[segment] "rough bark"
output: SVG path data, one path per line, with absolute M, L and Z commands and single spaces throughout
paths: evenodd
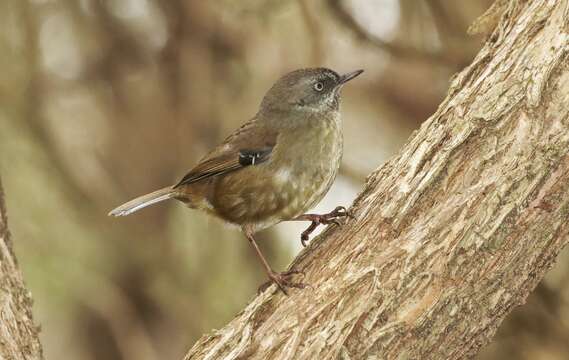
M 38 329 L 34 324 L 32 318 L 32 301 L 30 293 L 26 290 L 13 250 L 10 235 L 8 228 L 6 211 L 2 186 L 0 181 L 0 288 L 1 292 L 0 299 L 0 359 L 11 360 L 38 360 L 43 359 L 42 350 L 39 340 Z
M 514 307 L 521 304 L 555 261 L 556 256 L 569 240 L 569 154 L 569 0 L 543 1 L 508 1 L 494 31 L 471 65 L 453 78 L 448 95 L 439 108 L 412 137 L 400 153 L 369 176 L 365 189 L 351 207 L 357 218 L 340 228 L 330 228 L 296 259 L 292 266 L 306 273 L 304 281 L 313 286 L 284 296 L 273 287 L 255 298 L 239 315 L 223 328 L 201 338 L 187 354 L 185 359 L 460 359 L 473 357 L 481 347 L 489 342 L 504 318 Z

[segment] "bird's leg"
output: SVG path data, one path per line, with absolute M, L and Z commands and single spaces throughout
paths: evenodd
M 272 270 L 270 266 L 262 253 L 255 240 L 252 232 L 245 229 L 244 230 L 245 235 L 254 248 L 256 253 L 263 265 L 265 269 L 270 280 L 259 287 L 259 292 L 263 291 L 269 286 L 273 283 L 277 284 L 278 288 L 286 295 L 288 295 L 286 288 L 299 288 L 301 289 L 305 287 L 305 284 L 292 281 L 292 276 L 296 274 L 300 274 L 303 272 L 295 270 L 291 270 L 279 273 Z
M 305 214 L 301 215 L 296 218 L 292 219 L 292 221 L 312 221 L 308 228 L 301 233 L 301 242 L 304 247 L 308 246 L 306 243 L 309 239 L 309 235 L 320 225 L 335 224 L 339 226 L 341 225 L 339 219 L 343 217 L 353 217 L 344 206 L 339 206 L 329 213 L 323 214 Z

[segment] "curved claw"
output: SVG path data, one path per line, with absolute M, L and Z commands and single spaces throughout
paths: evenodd
M 355 219 L 355 215 L 350 211 L 343 206 L 339 206 L 333 211 L 336 212 L 336 216 L 343 217 L 348 217 L 352 219 Z
M 305 248 L 307 245 L 307 243 L 306 243 L 309 239 L 309 235 L 316 229 L 319 224 L 318 222 L 314 221 L 312 221 L 312 222 L 306 230 L 301 233 L 301 243 Z
M 354 219 L 355 219 L 355 217 L 352 213 L 352 212 L 347 209 L 343 206 L 338 206 L 329 214 L 336 217 L 348 217 Z
M 347 209 L 343 206 L 337 206 L 330 214 L 330 215 L 335 216 L 342 216 L 347 213 Z
M 321 224 L 325 225 L 334 224 L 338 226 L 342 226 L 342 224 L 338 218 L 344 217 L 348 217 L 354 219 L 354 215 L 344 206 L 337 206 L 334 210 L 329 213 L 321 215 L 312 214 L 308 214 L 304 215 L 304 219 L 312 221 L 307 229 L 301 233 L 301 244 L 305 247 L 307 246 L 307 242 L 309 239 L 309 235 Z

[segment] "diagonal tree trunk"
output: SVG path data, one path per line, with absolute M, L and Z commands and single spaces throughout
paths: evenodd
M 42 350 L 38 335 L 39 330 L 33 323 L 31 310 L 32 302 L 30 294 L 24 285 L 12 247 L 10 235 L 8 228 L 6 210 L 4 203 L 4 195 L 0 181 L 0 288 L 1 292 L 0 299 L 0 359 L 11 360 L 38 360 L 43 359 Z
M 340 228 L 330 228 L 296 259 L 292 266 L 305 272 L 305 279 L 312 287 L 283 296 L 273 287 L 256 297 L 239 315 L 223 328 L 201 338 L 187 354 L 185 359 L 460 359 L 473 357 L 481 347 L 489 342 L 504 318 L 514 307 L 520 305 L 552 265 L 558 253 L 569 240 L 569 0 L 533 1 L 500 1 L 477 25 L 482 32 L 496 18 L 499 23 L 471 65 L 454 77 L 447 97 L 436 111 L 413 136 L 399 154 L 369 176 L 365 189 L 352 206 L 357 219 Z

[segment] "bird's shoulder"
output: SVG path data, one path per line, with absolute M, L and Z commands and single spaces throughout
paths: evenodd
M 189 171 L 175 187 L 195 182 L 207 178 L 220 175 L 237 170 L 246 166 L 255 165 L 265 161 L 270 157 L 270 153 L 276 144 L 278 136 L 278 131 L 269 127 L 266 123 L 256 117 L 246 122 L 232 133 L 222 142 L 200 160 L 197 165 Z
M 226 138 L 223 142 L 212 151 L 209 156 L 219 153 L 238 151 L 245 149 L 250 149 L 270 147 L 274 147 L 276 143 L 278 135 L 278 131 L 268 125 L 266 121 L 258 117 L 254 117 L 243 124 Z

